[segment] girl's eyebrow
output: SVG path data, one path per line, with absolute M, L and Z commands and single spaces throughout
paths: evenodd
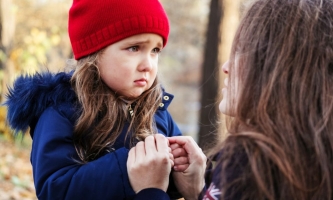
M 142 40 L 130 41 L 126 44 L 131 45 L 135 45 L 146 44 L 150 42 L 150 40 L 148 39 L 146 40 Z M 158 47 L 162 47 L 164 45 L 160 42 L 158 42 L 157 45 Z

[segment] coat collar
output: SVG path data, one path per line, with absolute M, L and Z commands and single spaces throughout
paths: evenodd
M 33 75 L 23 75 L 17 78 L 6 96 L 7 98 L 4 105 L 8 107 L 7 114 L 7 119 L 8 123 L 16 132 L 21 131 L 25 132 L 32 123 L 36 123 L 41 114 L 50 106 L 57 106 L 64 103 L 73 103 L 77 102 L 77 97 L 70 83 L 73 72 L 68 73 L 62 72 L 55 74 L 48 72 L 43 73 L 37 73 Z M 162 101 L 159 106 L 159 110 L 166 110 L 174 97 L 172 94 L 166 93 L 162 88 L 163 94 Z

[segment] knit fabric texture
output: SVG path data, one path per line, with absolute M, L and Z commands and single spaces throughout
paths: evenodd
M 111 44 L 131 36 L 144 33 L 154 33 L 160 35 L 163 39 L 163 45 L 165 46 L 168 40 L 169 28 L 169 22 L 166 13 L 159 0 L 93 0 L 73 0 L 73 3 L 69 11 L 68 30 L 70 40 L 75 59 L 77 60 L 104 48 Z

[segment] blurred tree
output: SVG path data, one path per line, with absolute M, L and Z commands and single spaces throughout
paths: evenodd
M 0 94 L 1 92 L 0 100 L 1 103 L 4 99 L 4 94 L 7 90 L 8 77 L 12 74 L 12 68 L 9 68 L 10 62 L 8 58 L 9 53 L 13 47 L 13 37 L 15 30 L 15 10 L 11 0 L 0 0 Z M 11 131 L 7 125 L 5 119 L 7 114 L 7 110 L 2 106 L 0 109 L 0 134 L 3 134 L 5 138 L 12 138 Z
M 223 13 L 223 4 L 222 0 L 211 0 L 208 26 L 206 34 L 206 42 L 204 52 L 204 60 L 202 68 L 201 87 L 201 103 L 199 131 L 199 146 L 205 150 L 212 146 L 218 137 L 218 124 L 217 126 L 218 118 L 216 104 L 218 93 L 218 71 L 220 65 L 219 60 L 219 47 L 221 35 L 220 29 Z
M 2 4 L 3 0 L 0 0 L 0 52 L 2 55 L 5 51 L 5 49 L 3 45 L 2 39 L 3 37 L 2 38 L 3 23 L 3 19 L 2 14 L 3 16 L 2 12 L 3 14 L 2 8 L 3 8 Z M 4 66 L 4 62 L 3 59 L 0 59 L 0 70 L 3 70 Z
M 71 1 L 67 0 L 50 0 L 46 1 L 36 0 L 0 0 L 0 89 L 1 96 L 0 99 L 1 104 L 5 99 L 5 95 L 7 92 L 7 86 L 10 86 L 15 77 L 22 73 L 32 73 L 41 68 L 46 68 L 52 71 L 58 71 L 65 66 L 65 59 L 70 53 L 70 48 L 67 33 L 67 14 Z M 4 130 L 9 128 L 4 126 L 5 120 L 6 110 L 2 109 L 0 113 L 0 132 L 10 133 L 10 131 Z
M 13 5 L 12 0 L 0 0 L 0 85 L 1 83 L 0 90 L 1 94 L 0 101 L 1 103 L 3 101 L 4 97 L 3 95 L 7 88 L 6 87 L 8 82 L 8 78 L 11 74 L 12 73 L 11 68 L 6 67 L 11 64 L 8 58 L 9 56 L 9 52 L 12 50 L 13 46 L 13 37 L 15 30 L 15 10 Z
M 171 105 L 168 109 L 177 123 L 184 135 L 189 135 L 193 137 L 197 140 L 199 119 L 198 118 L 200 106 L 200 93 L 199 89 L 200 85 L 201 70 L 203 58 L 203 48 L 205 41 L 205 35 L 207 26 L 209 10 L 209 4 L 210 0 L 183 0 L 179 1 L 161 0 L 170 20 L 170 33 L 168 43 L 160 55 L 159 66 L 159 76 L 160 80 L 167 91 L 175 95 Z
M 47 69 L 54 72 L 58 71 L 64 68 L 65 64 L 65 60 L 70 54 L 70 47 L 67 32 L 67 23 L 68 11 L 71 4 L 71 0 L 47 0 L 49 1 L 41 0 L 13 0 L 18 11 L 19 10 L 23 12 L 17 12 L 16 30 L 14 44 L 15 48 L 10 53 L 10 57 L 13 61 L 18 72 L 33 73 L 37 70 L 43 70 Z

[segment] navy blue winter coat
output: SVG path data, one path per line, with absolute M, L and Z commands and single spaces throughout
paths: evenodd
M 77 162 L 78 158 L 73 142 L 73 129 L 77 116 L 75 106 L 77 98 L 69 82 L 72 74 L 62 73 L 55 74 L 46 73 L 29 76 L 22 76 L 17 79 L 9 92 L 7 101 L 8 111 L 7 119 L 11 127 L 17 130 L 26 130 L 30 126 L 30 134 L 33 140 L 31 155 L 31 161 L 33 168 L 33 174 L 37 197 L 41 199 L 63 200 L 67 199 L 72 200 L 81 199 L 133 199 L 135 194 L 129 182 L 126 165 L 129 150 L 128 143 L 124 142 L 127 126 L 125 126 L 121 135 L 117 140 L 114 146 L 115 150 L 106 154 L 99 158 L 86 164 L 80 164 Z M 155 118 L 158 132 L 167 136 L 172 136 L 181 135 L 181 132 L 166 109 L 174 96 L 164 93 L 163 103 L 156 113 Z

